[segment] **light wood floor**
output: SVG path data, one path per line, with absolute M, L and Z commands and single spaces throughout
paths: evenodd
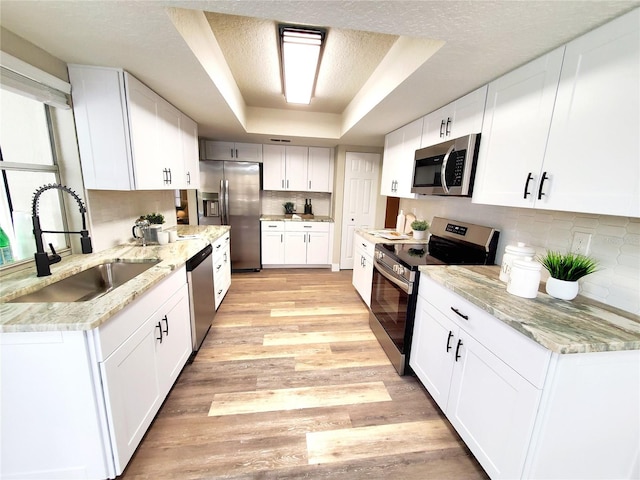
M 214 324 L 194 362 L 186 366 L 121 479 L 362 479 L 484 479 L 488 478 L 418 381 L 412 376 L 399 377 L 368 328 L 368 311 L 351 285 L 351 271 L 333 273 L 328 270 L 264 270 L 258 273 L 233 274 L 231 287 L 214 320 Z

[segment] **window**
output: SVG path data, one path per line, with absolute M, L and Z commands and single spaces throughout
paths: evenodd
M 54 138 L 54 126 L 51 120 L 50 109 L 54 108 L 40 101 L 4 88 L 0 92 L 0 171 L 2 175 L 2 186 L 0 190 L 0 226 L 9 238 L 13 262 L 32 260 L 36 250 L 32 222 L 32 201 L 34 192 L 41 186 L 52 183 L 60 183 L 59 169 L 56 160 Z M 40 196 L 39 213 L 43 230 L 67 231 L 63 204 L 59 190 L 48 190 Z M 45 245 L 52 244 L 58 252 L 69 248 L 69 239 L 67 234 L 44 234 L 43 241 Z

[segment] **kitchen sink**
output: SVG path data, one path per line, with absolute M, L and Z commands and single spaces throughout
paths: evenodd
M 40 303 L 63 302 L 82 302 L 94 299 L 111 291 L 152 267 L 161 260 L 153 259 L 151 260 L 134 261 L 128 260 L 117 260 L 100 264 L 51 284 L 37 291 L 15 298 L 7 303 Z

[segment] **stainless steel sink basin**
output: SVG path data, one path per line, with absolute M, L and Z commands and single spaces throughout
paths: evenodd
M 39 303 L 62 302 L 81 302 L 91 300 L 107 293 L 120 286 L 157 264 L 161 260 L 153 259 L 154 260 L 136 261 L 118 260 L 101 264 L 95 266 L 49 285 L 37 291 L 16 298 L 7 303 Z

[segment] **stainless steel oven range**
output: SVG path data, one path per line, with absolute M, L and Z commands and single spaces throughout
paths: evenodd
M 428 244 L 408 243 L 378 243 L 375 248 L 370 319 L 370 325 L 376 337 L 399 374 L 403 375 L 411 369 L 408 364 L 418 291 L 419 267 L 423 265 L 489 265 L 494 263 L 499 235 L 498 231 L 490 227 L 466 223 L 434 216 L 430 230 L 431 235 Z

